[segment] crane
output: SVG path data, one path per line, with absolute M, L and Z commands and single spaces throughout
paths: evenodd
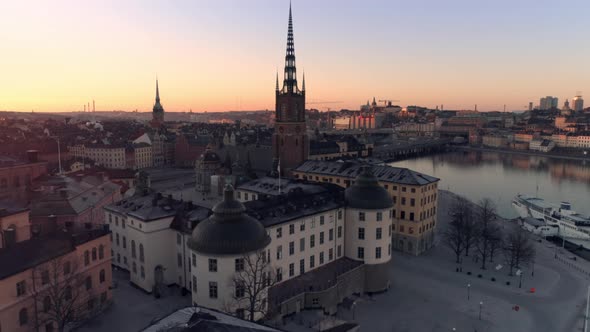
M 401 100 L 379 100 L 379 102 L 384 102 L 385 106 L 389 106 L 387 105 L 391 106 L 392 104 L 392 102 L 398 102 Z

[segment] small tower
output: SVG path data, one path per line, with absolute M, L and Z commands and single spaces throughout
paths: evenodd
M 211 151 L 208 146 L 205 151 L 196 162 L 195 166 L 196 180 L 196 190 L 204 194 L 211 192 L 211 176 L 216 174 L 221 166 L 220 158 L 215 152 Z
M 152 118 L 152 126 L 156 128 L 161 127 L 164 123 L 164 109 L 160 102 L 160 101 L 158 81 L 156 78 L 156 94 L 155 103 L 153 107 Z

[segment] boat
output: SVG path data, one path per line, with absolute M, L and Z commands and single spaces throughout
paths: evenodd
M 523 218 L 534 218 L 543 222 L 548 226 L 558 226 L 557 236 L 570 240 L 581 240 L 584 244 L 586 240 L 590 245 L 590 218 L 581 215 L 572 210 L 570 202 L 561 202 L 559 205 L 548 202 L 541 198 L 519 194 L 513 199 L 512 204 L 519 215 Z

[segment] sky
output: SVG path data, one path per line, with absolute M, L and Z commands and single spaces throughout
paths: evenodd
M 0 110 L 47 112 L 82 110 L 84 104 L 95 100 L 97 110 L 150 111 L 154 103 L 155 79 L 159 79 L 161 99 L 166 112 L 274 109 L 275 72 L 282 76 L 286 44 L 289 0 L 118 0 L 86 1 L 2 0 L 0 5 L 0 76 Z M 537 105 L 541 96 L 558 96 L 560 105 L 579 91 L 590 95 L 590 45 L 588 37 L 590 1 L 500 0 L 493 1 L 435 0 L 398 1 L 394 0 L 292 0 L 297 71 L 300 79 L 305 70 L 308 108 L 327 109 L 357 109 L 369 99 L 400 100 L 396 104 L 432 107 L 443 104 L 445 109 L 473 109 L 476 103 L 479 111 L 523 109 L 531 100 Z

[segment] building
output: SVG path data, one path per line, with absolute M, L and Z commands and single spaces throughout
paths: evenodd
M 434 231 L 437 221 L 438 178 L 413 171 L 409 169 L 386 166 L 375 166 L 374 172 L 378 179 L 380 185 L 386 189 L 392 197 L 395 206 L 393 210 L 393 248 L 405 252 L 415 255 L 419 255 L 434 246 Z M 293 170 L 294 178 L 314 182 L 335 184 L 342 187 L 347 188 L 354 184 L 356 175 L 361 172 L 362 164 L 347 162 L 336 162 L 314 161 L 309 160 L 303 163 Z
M 541 110 L 548 110 L 559 107 L 558 106 L 558 98 L 556 97 L 548 96 L 540 99 L 540 103 L 539 108 Z
M 497 148 L 503 148 L 507 146 L 508 144 L 508 139 L 505 137 L 501 135 L 487 134 L 489 135 L 483 135 L 482 138 L 482 144 L 485 146 Z
M 346 189 L 331 184 L 313 184 L 290 180 L 281 194 L 272 194 L 272 190 L 249 182 L 241 186 L 239 191 L 246 202 L 242 203 L 234 197 L 234 189 L 229 184 L 225 189 L 223 198 L 212 210 L 157 194 L 141 194 L 105 207 L 108 222 L 113 232 L 113 264 L 131 271 L 131 282 L 147 292 L 165 293 L 167 285 L 176 284 L 191 292 L 195 304 L 245 317 L 249 312 L 240 284 L 232 284 L 233 277 L 247 267 L 252 260 L 263 257 L 265 288 L 260 294 L 264 301 L 265 315 L 253 312 L 254 318 L 283 316 L 308 308 L 322 308 L 331 313 L 336 312 L 338 303 L 354 293 L 380 292 L 388 289 L 390 282 L 387 271 L 387 263 L 391 260 L 393 199 L 366 167 L 358 176 L 354 185 Z M 257 193 L 249 199 L 245 192 Z
M 217 173 L 221 167 L 221 161 L 219 156 L 214 152 L 207 148 L 204 153 L 200 156 L 195 165 L 196 183 L 196 191 L 203 193 L 210 193 L 212 189 L 211 177 L 217 174 Z
M 153 167 L 153 162 L 152 149 L 151 145 L 144 143 L 136 143 L 138 144 L 133 144 L 132 148 L 134 165 L 133 165 L 132 169 L 138 170 L 140 169 Z
M 549 152 L 555 147 L 555 143 L 553 141 L 546 139 L 534 139 L 530 142 L 529 149 L 534 151 Z
M 77 230 L 73 232 L 61 232 L 47 236 L 26 232 L 20 233 L 9 241 L 7 246 L 0 248 L 0 323 L 3 331 L 19 332 L 32 331 L 51 332 L 57 330 L 60 323 L 90 318 L 108 305 L 111 300 L 112 275 L 109 252 L 110 246 L 108 235 L 109 231 L 103 228 L 90 230 Z M 28 212 L 22 219 L 14 222 L 19 225 L 28 224 Z
M 573 110 L 576 112 L 582 112 L 584 108 L 583 104 L 585 104 L 581 95 L 578 95 L 574 97 L 572 101 L 573 105 Z
M 0 157 L 0 200 L 27 200 L 28 191 L 31 187 L 33 181 L 48 173 L 48 163 L 45 161 L 38 161 L 37 151 L 31 150 L 27 152 L 27 159 L 24 161 L 18 159 L 5 156 Z
M 160 101 L 158 81 L 156 78 L 156 94 L 155 103 L 153 107 L 151 126 L 155 128 L 160 128 L 164 123 L 164 116 L 165 112 L 163 107 L 160 102 Z
M 276 170 L 279 166 L 282 173 L 287 174 L 292 169 L 308 158 L 309 152 L 309 142 L 306 125 L 305 116 L 305 78 L 303 77 L 302 89 L 300 91 L 297 82 L 292 18 L 291 7 L 289 13 L 287 48 L 285 60 L 283 87 L 279 90 L 278 73 L 276 83 L 276 101 L 275 130 L 272 138 L 273 156 L 277 167 L 272 167 Z
M 128 168 L 128 159 L 126 151 L 126 146 L 121 144 L 113 145 L 97 144 L 84 145 L 85 157 L 94 162 L 96 166 L 100 166 L 113 169 L 124 169 Z

